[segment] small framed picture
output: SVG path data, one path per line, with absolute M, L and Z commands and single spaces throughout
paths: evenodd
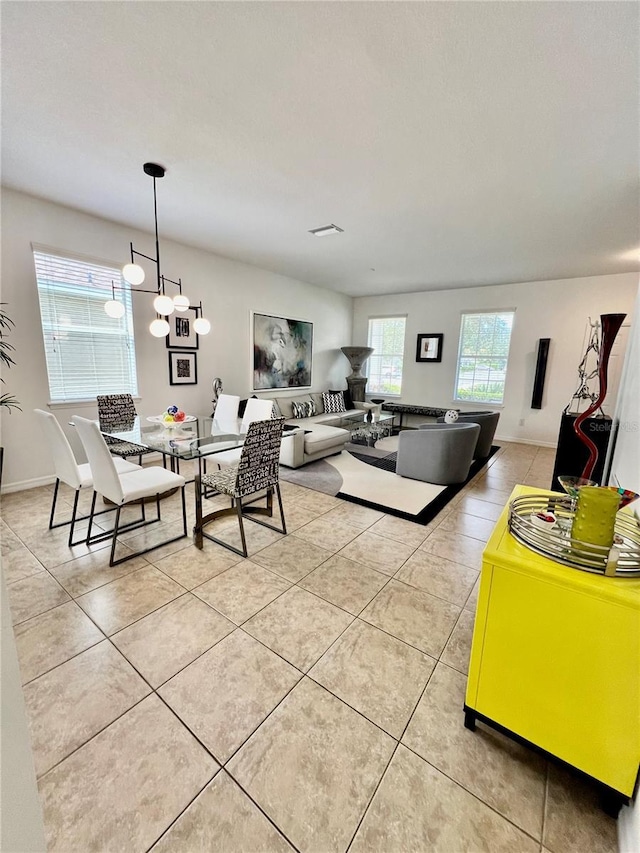
M 196 308 L 190 308 L 185 311 L 179 312 L 175 312 L 166 318 L 170 326 L 169 335 L 165 338 L 167 348 L 193 349 L 195 350 L 199 348 L 198 336 L 193 328 L 193 324 L 197 316 Z
M 416 362 L 441 362 L 442 358 L 443 333 L 430 333 L 428 334 L 418 334 L 417 340 Z
M 171 351 L 169 354 L 169 363 L 170 385 L 182 385 L 197 384 L 197 357 L 195 352 L 187 352 Z

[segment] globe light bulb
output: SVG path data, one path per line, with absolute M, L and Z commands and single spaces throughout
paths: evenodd
M 121 318 L 125 313 L 125 306 L 122 302 L 114 300 L 110 300 L 105 303 L 104 308 L 105 311 L 108 316 L 114 319 Z
M 190 306 L 190 302 L 187 296 L 182 294 L 178 294 L 173 298 L 173 302 L 175 310 L 182 312 L 187 310 Z
M 159 314 L 167 316 L 174 312 L 174 303 L 170 296 L 164 295 L 158 295 L 154 300 L 153 304 L 155 311 Z
M 155 337 L 160 338 L 165 337 L 169 334 L 170 328 L 169 324 L 166 320 L 157 318 L 151 322 L 149 329 L 150 333 Z
M 199 317 L 194 320 L 193 327 L 196 333 L 200 335 L 204 335 L 208 334 L 211 328 L 210 321 L 203 317 Z
M 134 286 L 142 284 L 145 278 L 145 273 L 143 269 L 139 264 L 129 263 L 124 266 L 122 270 L 122 276 L 128 283 Z

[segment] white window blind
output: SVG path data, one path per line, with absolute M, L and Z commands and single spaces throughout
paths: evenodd
M 391 317 L 387 318 L 373 318 L 369 320 L 368 337 L 368 345 L 374 349 L 366 365 L 368 378 L 367 393 L 379 393 L 392 396 L 400 396 L 402 383 L 406 317 Z
M 503 403 L 510 341 L 514 317 L 514 310 L 488 313 L 463 313 L 462 317 L 458 363 L 454 396 L 456 400 L 498 404 Z
M 123 279 L 119 268 L 33 249 L 49 383 L 51 402 L 71 402 L 95 398 L 97 394 L 128 393 L 137 396 L 137 379 L 130 289 Z M 125 304 L 125 314 L 119 320 L 108 317 L 104 310 L 104 303 L 112 297 L 112 283 L 124 289 L 115 291 L 117 299 Z

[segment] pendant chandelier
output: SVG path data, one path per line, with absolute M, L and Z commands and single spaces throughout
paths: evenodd
M 163 177 L 166 170 L 160 165 L 153 163 L 145 163 L 143 167 L 145 173 L 153 178 L 153 185 L 156 256 L 152 257 L 134 250 L 133 243 L 130 243 L 130 251 L 131 261 L 122 268 L 122 278 L 137 290 L 131 292 L 156 294 L 153 304 L 157 316 L 148 327 L 153 336 L 160 338 L 169 335 L 170 326 L 166 318 L 175 311 L 183 312 L 192 307 L 197 314 L 193 324 L 194 331 L 199 335 L 208 334 L 212 325 L 203 315 L 202 301 L 198 305 L 191 306 L 188 297 L 182 293 L 181 279 L 174 281 L 161 274 L 159 244 L 156 187 L 156 180 Z M 153 262 L 156 266 L 157 281 L 155 290 L 139 288 L 145 279 L 145 270 L 133 259 L 137 256 Z M 115 291 L 123 289 L 112 283 L 112 299 L 106 302 L 104 307 L 107 315 L 115 319 L 122 317 L 125 312 L 124 303 L 115 299 Z M 168 285 L 178 287 L 178 292 L 172 297 L 166 293 Z

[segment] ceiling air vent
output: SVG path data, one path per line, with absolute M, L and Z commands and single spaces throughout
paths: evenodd
M 322 237 L 334 234 L 342 233 L 343 229 L 339 227 L 334 224 L 324 226 L 310 230 L 309 233 L 317 237 Z

